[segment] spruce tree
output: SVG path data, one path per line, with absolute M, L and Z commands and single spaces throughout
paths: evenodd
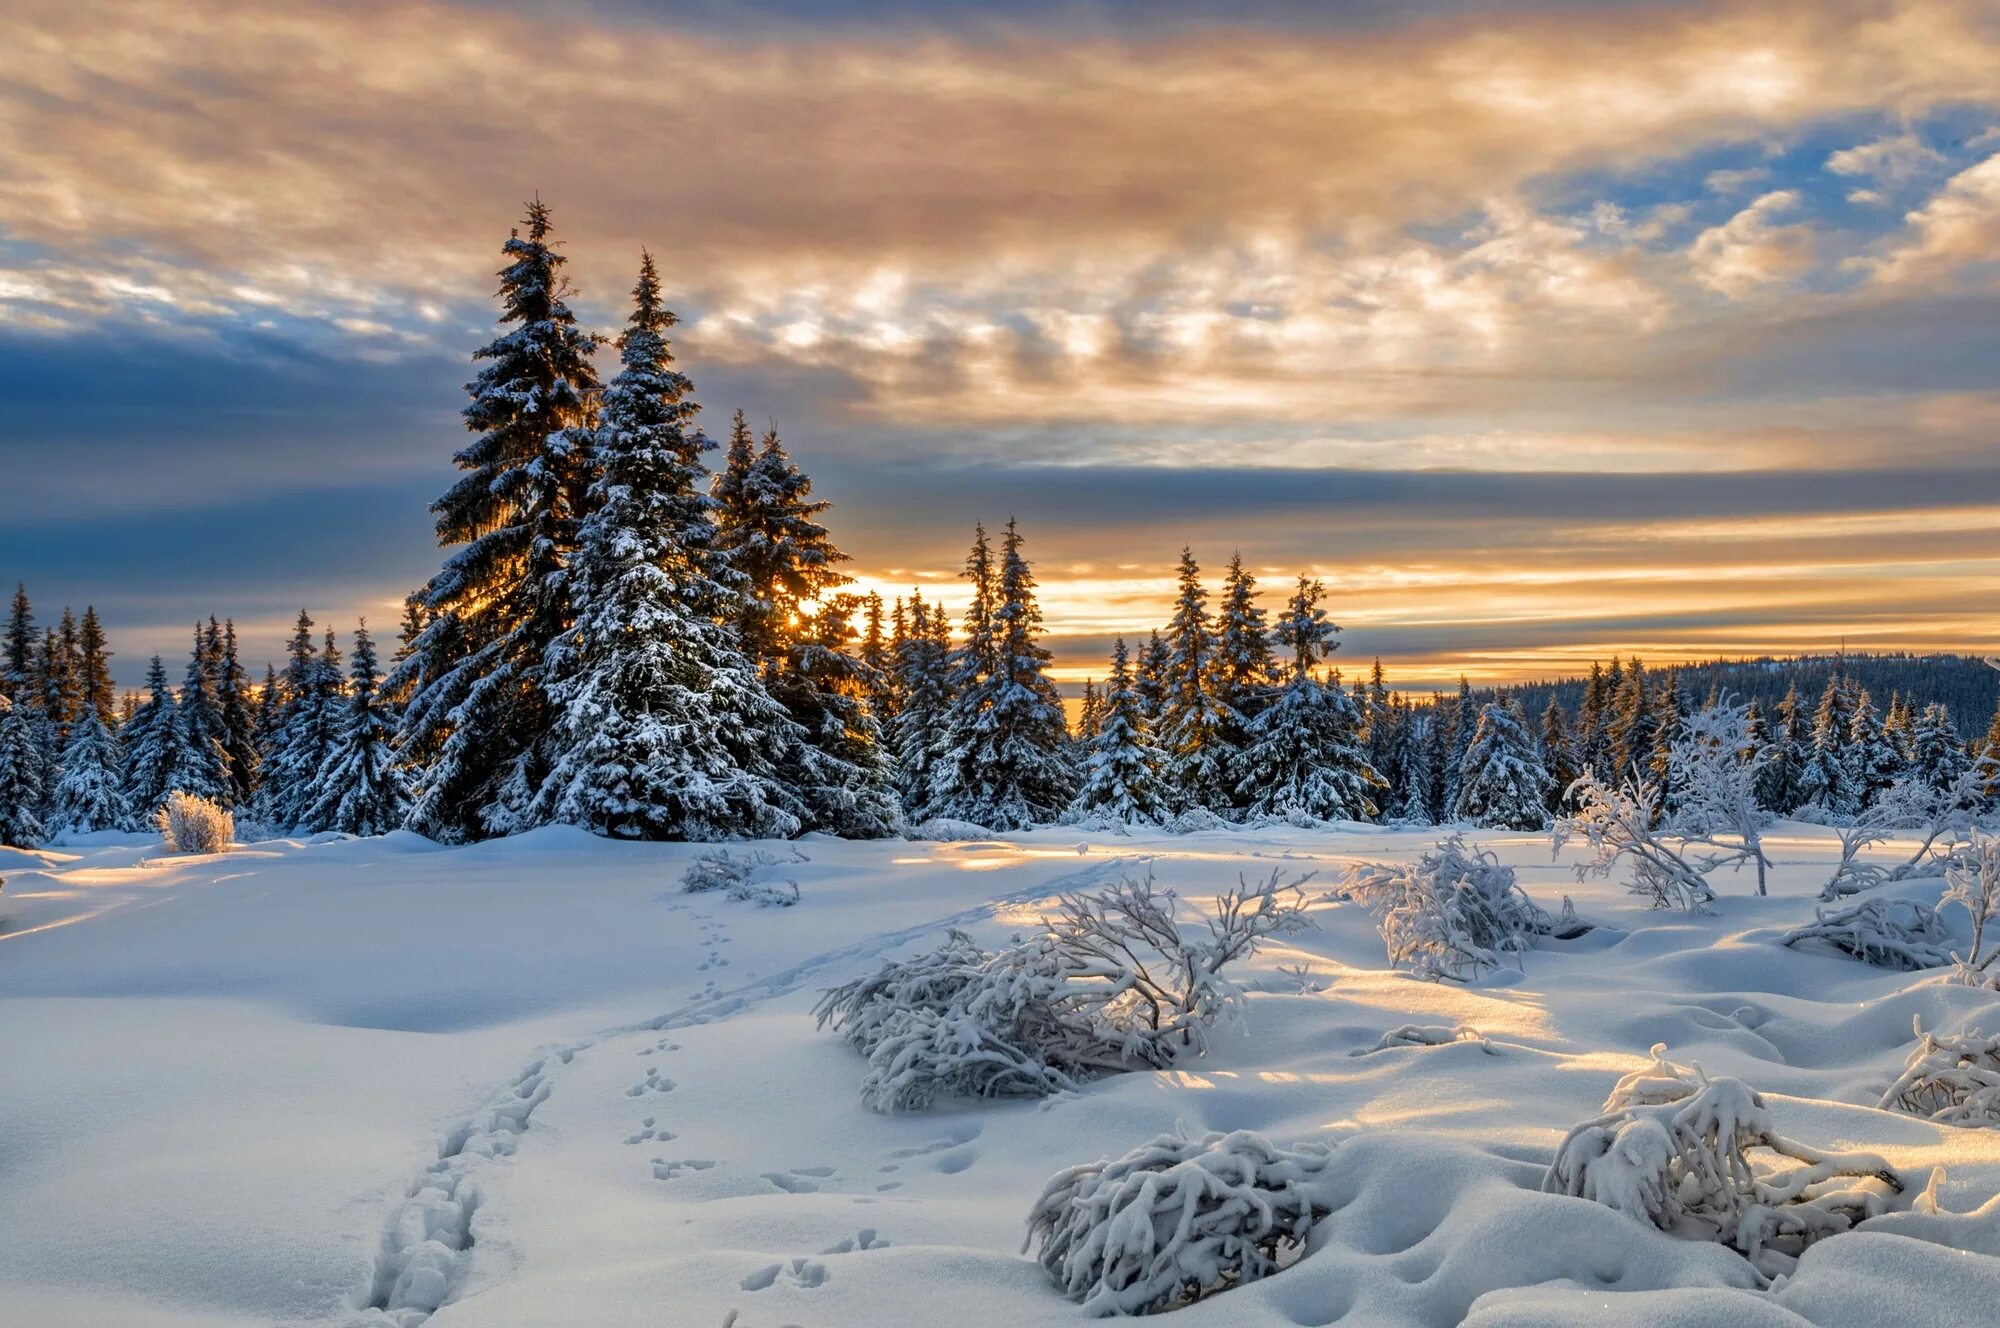
M 893 642 L 885 632 L 884 602 L 878 592 L 870 591 L 863 601 L 863 625 L 857 654 L 861 664 L 872 677 L 867 694 L 867 702 L 878 729 L 885 735 L 891 731 L 899 698 L 895 682 Z
M 1520 830 L 1546 829 L 1549 776 L 1539 757 L 1523 717 L 1513 705 L 1497 701 L 1482 706 L 1471 741 L 1461 762 L 1457 818 L 1481 827 Z
M 1974 750 L 1974 754 L 1986 762 L 1983 789 L 1989 805 L 2000 799 L 2000 703 L 1997 703 L 1987 731 Z
M 1863 806 L 1870 805 L 1902 772 L 1904 763 L 1882 731 L 1871 698 L 1865 688 L 1857 688 L 1854 694 L 1845 754 L 1854 787 Z
M 1449 728 L 1447 738 L 1447 761 L 1444 772 L 1443 803 L 1442 819 L 1456 819 L 1461 789 L 1461 776 L 1465 753 L 1472 741 L 1477 719 L 1468 681 L 1462 674 L 1456 696 L 1449 709 Z
M 1135 664 L 1134 690 L 1139 699 L 1143 714 L 1156 735 L 1166 715 L 1167 676 L 1171 661 L 1167 645 L 1158 630 L 1152 630 L 1146 644 L 1140 651 Z
M 155 654 L 150 661 L 146 685 L 146 697 L 120 729 L 124 768 L 124 795 L 136 825 L 147 824 L 172 788 L 176 759 L 174 728 L 175 707 L 162 660 Z
M 791 461 L 774 428 L 768 431 L 753 454 L 748 445 L 748 426 L 738 410 L 724 467 L 713 487 L 718 531 L 717 546 L 743 581 L 743 592 L 737 603 L 738 628 L 746 650 L 768 669 L 783 661 L 792 627 L 803 616 L 802 607 L 849 582 L 838 566 L 847 561 L 818 519 L 830 504 L 811 498 L 812 481 Z
M 70 738 L 63 755 L 61 774 L 54 793 L 50 832 L 57 836 L 87 834 L 97 831 L 134 828 L 135 820 L 123 792 L 119 745 L 94 706 L 87 703 L 71 728 Z
M 1545 804 L 1552 815 L 1561 813 L 1568 805 L 1568 791 L 1583 770 L 1563 709 L 1552 693 L 1541 717 L 1541 759 L 1549 781 Z
M 1397 715 L 1392 703 L 1380 657 L 1376 656 L 1372 662 L 1366 690 L 1367 703 L 1363 711 L 1365 736 L 1371 765 L 1384 780 L 1392 798 L 1403 777 Z
M 1635 656 L 1623 673 L 1619 689 L 1613 697 L 1607 737 L 1614 780 L 1621 780 L 1633 774 L 1645 774 L 1653 756 L 1658 727 L 1655 716 L 1652 689 L 1648 687 L 1641 662 Z
M 1275 631 L 1279 644 L 1290 651 L 1289 679 L 1275 701 L 1256 715 L 1247 725 L 1247 744 L 1236 759 L 1235 795 L 1252 817 L 1366 820 L 1376 816 L 1385 784 L 1369 762 L 1363 738 L 1361 712 L 1336 676 L 1324 682 L 1315 675 L 1318 664 L 1336 649 L 1338 628 L 1319 605 L 1325 594 L 1321 583 L 1302 574 Z
M 39 738 L 28 721 L 24 708 L 0 697 L 0 845 L 29 849 L 39 845 L 43 836 L 41 809 L 47 793 L 43 781 L 44 760 L 38 748 Z
M 30 599 L 23 583 L 17 583 L 4 633 L 0 638 L 0 695 L 17 703 L 29 685 L 38 641 Z
M 1266 614 L 1256 601 L 1257 589 L 1254 576 L 1243 565 L 1240 553 L 1233 553 L 1216 618 L 1215 658 L 1211 678 L 1211 692 L 1226 716 L 1222 737 L 1226 751 L 1241 751 L 1247 743 L 1247 724 L 1275 697 L 1278 681 Z
M 197 623 L 189 666 L 174 710 L 172 729 L 173 764 L 169 787 L 228 807 L 234 804 L 229 778 L 227 753 L 223 745 L 222 723 L 209 668 L 209 657 L 202 629 Z
M 458 546 L 420 594 L 426 625 L 389 689 L 414 688 L 401 725 L 404 754 L 422 768 L 411 824 L 433 838 L 459 842 L 510 827 L 539 785 L 546 758 L 539 739 L 553 728 L 543 669 L 549 648 L 568 626 L 571 599 L 566 574 L 593 474 L 588 444 L 588 398 L 599 385 L 590 358 L 601 339 L 579 327 L 568 306 L 563 258 L 550 238 L 550 210 L 537 199 L 528 208 L 525 236 L 517 231 L 504 247 L 507 264 L 500 273 L 503 333 L 474 354 L 484 365 L 468 388 L 472 399 L 463 416 L 476 438 L 454 458 L 464 474 L 433 506 L 441 545 Z
M 356 629 L 348 689 L 335 737 L 315 784 L 308 791 L 301 820 L 318 828 L 362 836 L 380 835 L 401 826 L 407 811 L 408 794 L 403 772 L 397 768 L 391 748 L 395 727 L 379 706 L 377 656 L 364 619 Z
M 1073 737 L 1079 746 L 1087 748 L 1103 723 L 1103 699 L 1099 693 L 1094 679 L 1086 679 L 1081 694 Z
M 226 621 L 217 636 L 215 620 L 210 620 L 212 662 L 223 743 L 227 756 L 233 805 L 249 808 L 258 788 L 261 762 L 258 741 L 256 717 L 251 705 L 248 676 L 241 663 L 233 618 Z
M 663 303 L 657 268 L 647 253 L 633 292 L 634 309 L 618 342 L 622 369 L 606 389 L 594 449 L 602 468 L 571 570 L 574 622 L 550 652 L 550 697 L 556 718 L 553 767 L 531 810 L 531 820 L 557 820 L 617 838 L 708 840 L 789 836 L 801 828 L 801 804 L 780 782 L 779 764 L 804 738 L 771 694 L 725 618 L 736 607 L 736 581 L 717 579 L 715 503 L 704 491 L 703 453 L 714 445 L 695 425 L 691 382 L 675 369 L 666 331 L 677 321 Z
M 82 703 L 95 711 L 103 726 L 109 729 L 116 724 L 116 690 L 111 677 L 109 662 L 112 656 L 107 639 L 94 606 L 87 606 L 78 632 L 80 672 L 79 677 Z
M 1111 667 L 1095 728 L 1085 732 L 1086 753 L 1080 787 L 1070 810 L 1077 816 L 1102 816 L 1130 824 L 1162 824 L 1172 815 L 1161 773 L 1166 755 L 1154 744 L 1134 681 L 1125 640 L 1121 636 L 1115 643 Z
M 949 618 L 942 606 L 930 606 L 913 590 L 908 609 L 908 629 L 896 652 L 897 689 L 902 699 L 895 718 L 892 737 L 895 784 L 907 818 L 913 823 L 929 818 L 935 771 L 944 744 L 945 730 L 953 704 Z
M 1178 809 L 1205 808 L 1222 814 L 1235 806 L 1232 766 L 1238 749 L 1230 742 L 1230 730 L 1237 717 L 1215 697 L 1214 681 L 1218 667 L 1216 639 L 1206 608 L 1207 594 L 1191 549 L 1184 548 L 1180 559 L 1176 605 L 1166 636 L 1168 659 L 1164 680 L 1163 714 L 1158 728 L 1160 744 L 1168 755 L 1167 777 Z
M 998 583 L 989 540 L 982 523 L 975 526 L 975 537 L 962 574 L 973 590 L 962 624 L 964 641 L 950 651 L 945 668 L 951 701 L 941 723 L 931 763 L 930 790 L 925 802 L 927 816 L 979 821 L 991 804 L 984 775 L 978 765 L 978 753 L 987 727 L 988 683 L 998 662 L 994 620 L 998 599 Z
M 1765 750 L 1766 756 L 1758 774 L 1756 788 L 1759 805 L 1779 815 L 1788 815 L 1805 800 L 1801 790 L 1804 764 L 1809 738 L 1795 681 L 1778 705 Z
M 317 777 L 323 753 L 316 740 L 325 731 L 317 711 L 320 702 L 314 624 L 307 611 L 301 608 L 288 644 L 288 661 L 281 688 L 266 693 L 265 705 L 276 709 L 275 723 L 266 729 L 257 810 L 259 817 L 275 829 L 288 830 L 300 824 L 307 791 Z
M 1604 670 L 1599 662 L 1593 661 L 1578 711 L 1574 735 L 1578 771 L 1595 773 L 1602 782 L 1614 783 L 1607 727 L 1610 697 Z
M 894 794 L 890 757 L 867 697 L 882 682 L 857 656 L 852 617 L 861 604 L 857 596 L 829 595 L 790 634 L 782 667 L 771 675 L 771 693 L 803 732 L 804 741 L 796 745 L 783 776 L 803 803 L 808 827 L 848 838 L 871 838 L 894 834 L 902 813 Z
M 1815 806 L 1825 815 L 1849 817 L 1861 808 L 1861 795 L 1844 750 L 1851 719 L 1851 694 L 1843 676 L 1837 673 L 1829 678 L 1814 716 L 1810 749 L 1805 757 L 1800 777 L 1801 805 Z
M 1910 724 L 1910 771 L 1930 789 L 1941 791 L 1950 787 L 1970 768 L 1971 758 L 1944 703 L 1931 701 Z

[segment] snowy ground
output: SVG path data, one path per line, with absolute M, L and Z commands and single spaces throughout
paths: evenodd
M 1435 987 L 1389 971 L 1371 922 L 1354 907 L 1320 906 L 1318 929 L 1259 954 L 1238 975 L 1253 991 L 1246 1027 L 1184 1070 L 1105 1079 L 1078 1096 L 885 1118 L 859 1105 L 860 1058 L 806 1016 L 817 992 L 959 925 L 990 945 L 1031 920 L 1048 894 L 1147 868 L 1195 903 L 1244 874 L 1317 869 L 1329 884 L 1344 860 L 1413 856 L 1431 836 L 1356 829 L 1120 838 L 1055 831 L 961 844 L 804 842 L 798 908 L 768 909 L 676 892 L 688 847 L 613 845 L 560 829 L 453 851 L 416 839 L 256 844 L 217 858 L 163 858 L 154 841 L 120 837 L 31 855 L 0 849 L 0 1319 L 43 1326 L 371 1323 L 388 1252 L 433 1233 L 469 1251 L 432 1272 L 447 1298 L 432 1326 L 972 1328 L 1085 1322 L 1019 1251 L 1028 1205 L 1059 1166 L 1123 1152 L 1166 1129 L 1256 1129 L 1280 1140 L 1337 1138 L 1346 1200 L 1288 1272 L 1174 1314 L 1179 1325 L 1957 1325 L 1990 1322 L 2000 1299 L 2000 1206 L 1973 1221 L 1903 1218 L 1817 1246 L 1788 1285 L 1763 1293 L 1735 1253 L 1670 1238 L 1596 1205 L 1537 1192 L 1553 1147 L 1655 1043 L 1765 1092 L 1783 1133 L 1819 1145 L 1873 1148 L 1917 1180 L 1945 1164 L 1944 1208 L 1972 1211 L 2000 1192 L 2000 1133 L 1941 1128 L 1873 1109 L 1909 1045 L 1911 1024 L 2000 1028 L 2000 996 L 1772 944 L 1806 918 L 1834 855 L 1829 832 L 1789 825 L 1769 841 L 1780 864 L 1768 900 L 1731 881 L 1711 916 L 1650 913 L 1615 883 L 1577 884 L 1540 835 L 1484 834 L 1542 904 L 1569 894 L 1600 930 L 1467 988 Z M 1492 1043 L 1367 1052 L 1386 1029 L 1409 1022 L 1476 1026 Z

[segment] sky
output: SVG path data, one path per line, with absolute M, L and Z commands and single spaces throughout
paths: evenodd
M 704 2 L 293 4 L 16 0 L 0 70 L 0 578 L 25 580 L 42 616 L 95 603 L 128 684 L 208 613 L 235 617 L 254 663 L 274 655 L 300 606 L 345 631 L 360 614 L 385 631 L 439 560 L 427 505 L 450 484 L 471 351 L 493 334 L 499 247 L 532 195 L 551 204 L 583 318 L 614 332 L 645 245 L 680 315 L 675 349 L 715 434 L 736 408 L 781 429 L 864 587 L 963 599 L 954 577 L 975 523 L 1022 522 L 1063 678 L 1099 673 L 1110 638 L 1162 623 L 1183 545 L 1214 575 L 1239 550 L 1274 606 L 1301 570 L 1324 580 L 1350 671 L 1379 655 L 1398 684 L 1567 675 L 1615 652 L 1649 661 L 1847 648 L 1994 651 L 2000 586 L 2000 0 L 1771 0 L 1715 4 L 1360 0 L 1354 3 Z

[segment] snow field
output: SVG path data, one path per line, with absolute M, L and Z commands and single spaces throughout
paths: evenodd
M 1031 924 L 1047 895 L 1150 869 L 1192 905 L 1275 866 L 1320 872 L 1308 891 L 1331 889 L 1347 861 L 1414 859 L 1432 833 L 1279 829 L 1130 837 L 1050 830 L 963 843 L 801 841 L 800 905 L 778 910 L 677 891 L 693 847 L 613 844 L 559 829 L 452 851 L 413 837 L 257 845 L 218 857 L 162 861 L 155 843 L 114 837 L 0 863 L 0 1026 L 15 1071 L 0 1079 L 0 1299 L 34 1308 L 37 1323 L 519 1325 L 858 1328 L 1085 1323 L 1020 1249 L 1028 1209 L 1050 1175 L 1069 1164 L 1119 1155 L 1165 1131 L 1255 1130 L 1278 1142 L 1330 1142 L 1332 1211 L 1295 1267 L 1183 1310 L 1172 1322 L 1197 1325 L 1968 1324 L 2000 1294 L 2000 1207 L 1965 1218 L 2000 1191 L 2000 1134 L 1940 1126 L 1874 1108 L 1904 1063 L 1912 1026 L 2000 1030 L 2000 1000 L 1927 973 L 1896 973 L 1776 939 L 1805 920 L 1839 853 L 1831 831 L 1785 824 L 1771 832 L 1772 896 L 1725 875 L 1713 914 L 1653 913 L 1615 881 L 1578 884 L 1541 834 L 1475 833 L 1552 913 L 1567 893 L 1599 931 L 1539 947 L 1469 986 L 1427 984 L 1388 970 L 1381 939 L 1360 907 L 1316 905 L 1317 929 L 1277 941 L 1231 972 L 1251 991 L 1245 1028 L 1218 1030 L 1211 1055 L 1169 1071 L 1120 1075 L 1048 1101 L 946 1104 L 927 1113 L 886 1117 L 861 1106 L 862 1058 L 807 1015 L 820 989 L 937 942 L 948 924 L 993 947 Z M 1815 1147 L 1879 1152 L 1918 1189 L 1943 1164 L 1942 1216 L 1900 1212 L 1809 1250 L 1795 1277 L 1769 1293 L 1731 1250 L 1673 1238 L 1603 1207 L 1539 1190 L 1553 1148 L 1655 1044 L 1763 1093 L 1780 1132 Z M 1377 1047 L 1404 1025 L 1478 1032 L 1485 1040 Z M 1909 882 L 1884 891 L 1936 903 L 1939 883 Z

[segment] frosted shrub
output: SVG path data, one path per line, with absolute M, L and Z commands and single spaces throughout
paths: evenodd
M 1756 866 L 1758 895 L 1767 894 L 1766 873 L 1769 863 L 1761 845 L 1761 830 L 1769 819 L 1756 792 L 1771 751 L 1754 740 L 1747 706 L 1727 696 L 1686 719 L 1668 751 L 1668 779 L 1675 796 L 1667 827 L 1684 841 L 1683 848 L 1702 844 L 1739 865 L 1750 862 Z
M 204 854 L 227 852 L 233 840 L 234 828 L 232 813 L 212 801 L 174 789 L 155 813 L 154 822 L 169 852 Z
M 1916 900 L 1876 898 L 1839 910 L 1816 909 L 1816 920 L 1787 933 L 1780 943 L 1791 947 L 1807 941 L 1819 942 L 1870 965 L 1909 972 L 1952 963 L 1949 933 L 1933 908 Z
M 1988 925 L 2000 919 L 2000 837 L 1974 831 L 1969 843 L 1953 856 L 1944 870 L 1948 887 L 1941 902 L 1959 904 L 1972 917 L 1972 943 L 1967 955 L 1958 959 L 1958 977 L 1968 985 L 2000 986 L 2000 972 L 1988 974 L 2000 957 L 2000 940 L 1990 949 L 1984 948 Z
M 1407 864 L 1360 863 L 1348 869 L 1339 892 L 1371 911 L 1393 965 L 1407 965 L 1414 975 L 1428 981 L 1468 981 L 1531 948 L 1533 937 L 1556 933 L 1556 921 L 1529 899 L 1516 882 L 1515 872 L 1486 850 L 1469 850 L 1462 836 L 1454 834 Z
M 1397 1048 L 1414 1048 L 1446 1046 L 1466 1042 L 1477 1044 L 1488 1054 L 1496 1054 L 1487 1038 L 1476 1029 L 1468 1026 L 1454 1026 L 1405 1024 L 1386 1031 L 1373 1048 L 1354 1050 L 1351 1055 L 1360 1056 Z
M 1983 801 L 1983 785 L 1991 766 L 1983 758 L 1942 788 L 1934 788 L 1915 777 L 1903 777 L 1880 792 L 1875 801 L 1835 831 L 1841 846 L 1841 860 L 1821 895 L 1828 900 L 1858 893 L 1886 882 L 1942 876 L 1959 848 L 1974 832 L 1974 814 Z M 1858 860 L 1861 850 L 1890 838 L 1901 831 L 1909 831 L 1919 840 L 1915 852 L 1906 860 L 1888 869 Z
M 1661 805 L 1659 786 L 1650 779 L 1634 776 L 1615 788 L 1588 772 L 1571 785 L 1567 798 L 1574 811 L 1557 819 L 1552 837 L 1557 854 L 1572 840 L 1582 840 L 1593 851 L 1591 860 L 1576 867 L 1578 879 L 1608 876 L 1620 862 L 1628 862 L 1633 872 L 1632 891 L 1650 897 L 1655 907 L 1673 907 L 1700 913 L 1716 897 L 1706 875 L 1723 866 L 1739 866 L 1756 855 L 1742 846 L 1718 847 L 1703 839 L 1674 839 L 1659 828 Z
M 1332 1154 L 1329 1145 L 1278 1146 L 1253 1132 L 1239 1131 L 1189 1140 L 1166 1134 L 1118 1159 L 1071 1167 L 1053 1176 L 1032 1209 L 1025 1251 L 1039 1244 L 1039 1263 L 1065 1295 L 1092 1315 L 1141 1314 L 1181 1306 L 1235 1285 L 1271 1275 L 1302 1251 L 1313 1225 L 1332 1210 L 1318 1186 Z
M 800 891 L 796 881 L 756 881 L 756 873 L 778 865 L 809 861 L 804 855 L 794 852 L 790 857 L 780 858 L 761 850 L 752 850 L 739 857 L 726 849 L 704 851 L 695 857 L 683 875 L 682 888 L 685 893 L 723 892 L 729 899 L 768 907 L 789 907 L 799 903 Z
M 956 930 L 938 950 L 883 965 L 876 973 L 827 991 L 813 1012 L 821 1027 L 832 1027 L 869 1058 L 862 1100 L 879 1111 L 921 1110 L 942 1097 L 1036 1096 L 1064 1091 L 1101 1074 L 1141 1067 L 1161 1068 L 1205 1051 L 1209 1028 L 1240 1009 L 1242 992 L 1219 971 L 1269 938 L 1306 927 L 1301 881 L 1281 882 L 1275 872 L 1266 883 L 1223 894 L 1206 918 L 1206 936 L 1189 937 L 1177 921 L 1178 900 L 1150 879 L 1124 881 L 1102 892 L 1061 896 L 1039 934 L 990 953 Z
M 1804 1247 L 1885 1211 L 1904 1185 L 1884 1160 L 1874 1154 L 1823 1152 L 1777 1134 L 1762 1097 L 1735 1078 L 1708 1080 L 1697 1067 L 1682 1067 L 1664 1060 L 1664 1045 L 1655 1045 L 1652 1064 L 1618 1081 L 1601 1114 L 1571 1129 L 1544 1178 L 1544 1191 L 1592 1200 L 1683 1238 L 1716 1241 L 1740 1252 L 1766 1279 L 1790 1273 Z
M 1884 1095 L 1879 1106 L 1922 1117 L 1938 1123 L 1971 1127 L 2000 1128 L 2000 1035 L 1986 1037 L 1974 1031 L 1943 1037 L 1923 1031 L 1919 1018 L 1912 1023 L 1918 1039 L 1907 1060 L 1904 1071 Z
M 913 841 L 946 842 L 982 840 L 991 838 L 991 832 L 987 827 L 964 820 L 946 817 L 931 817 L 906 831 L 905 838 Z

